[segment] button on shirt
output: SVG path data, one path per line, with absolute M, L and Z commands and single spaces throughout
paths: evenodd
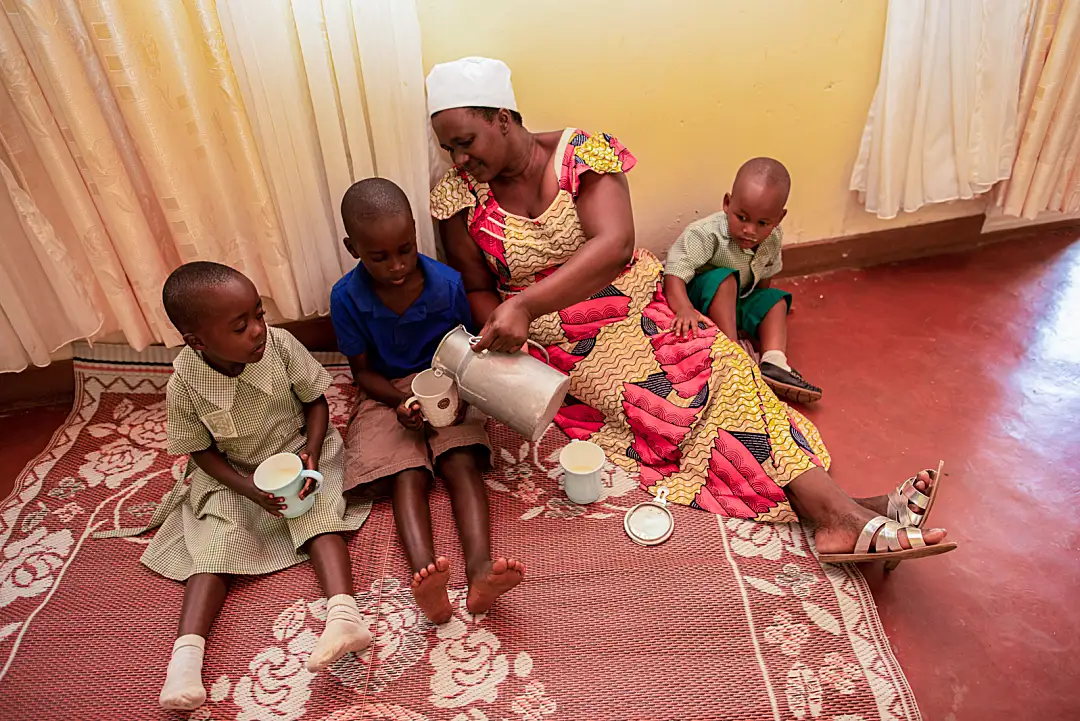
M 675 275 L 688 284 L 699 272 L 713 268 L 731 268 L 739 272 L 740 297 L 747 297 L 760 281 L 776 275 L 782 269 L 781 250 L 783 234 L 781 227 L 777 225 L 767 238 L 754 249 L 744 249 L 730 236 L 727 214 L 722 211 L 693 222 L 685 229 L 668 253 L 665 265 L 665 275 Z
M 471 314 L 460 274 L 448 266 L 422 255 L 419 259 L 419 267 L 424 277 L 424 287 L 418 299 L 399 316 L 384 305 L 372 288 L 373 280 L 361 263 L 346 274 L 334 285 L 331 294 L 331 316 L 341 353 L 346 356 L 367 354 L 370 369 L 389 379 L 402 378 L 428 368 L 439 343 L 445 335 L 459 325 L 472 326 Z

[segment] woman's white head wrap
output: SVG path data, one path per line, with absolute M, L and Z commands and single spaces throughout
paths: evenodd
M 511 71 L 506 64 L 498 60 L 479 57 L 467 57 L 458 60 L 434 66 L 428 75 L 426 81 L 429 117 L 443 110 L 465 107 L 504 108 L 510 110 L 518 110 L 511 81 Z

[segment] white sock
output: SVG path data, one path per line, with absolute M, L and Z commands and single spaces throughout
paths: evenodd
M 768 350 L 763 353 L 761 357 L 761 363 L 771 363 L 790 373 L 791 370 L 784 352 L 780 350 Z
M 349 652 L 361 652 L 371 643 L 371 635 L 366 622 L 360 612 L 352 595 L 340 594 L 327 599 L 327 621 L 324 629 L 307 661 L 307 670 L 314 673 L 325 669 Z
M 162 708 L 180 710 L 192 710 L 201 706 L 206 701 L 206 692 L 202 684 L 201 675 L 205 644 L 205 639 L 195 634 L 188 634 L 178 638 L 175 642 L 168 667 L 166 680 L 159 697 L 159 702 Z

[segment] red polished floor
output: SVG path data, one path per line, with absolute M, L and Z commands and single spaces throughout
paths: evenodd
M 962 548 L 946 556 L 908 562 L 884 579 L 879 565 L 865 567 L 885 626 L 927 720 L 1080 719 L 1080 614 L 1074 611 L 1080 591 L 1080 518 L 1072 503 L 1080 494 L 1080 444 L 1075 437 L 1080 418 L 1080 245 L 1071 238 L 1051 237 L 903 264 L 781 282 L 796 294 L 789 357 L 810 380 L 825 387 L 825 398 L 809 412 L 833 453 L 835 478 L 854 496 L 881 493 L 915 471 L 946 459 L 946 476 L 934 513 L 934 525 L 946 526 Z M 49 408 L 0 418 L 0 497 L 5 497 L 18 470 L 41 449 L 66 415 L 66 409 Z

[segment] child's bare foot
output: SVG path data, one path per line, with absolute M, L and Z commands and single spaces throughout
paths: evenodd
M 447 586 L 449 578 L 449 563 L 446 558 L 440 556 L 431 564 L 414 574 L 411 588 L 414 599 L 425 615 L 430 621 L 436 624 L 446 623 L 452 616 L 452 609 L 447 592 Z
M 525 573 L 525 565 L 513 559 L 498 558 L 488 568 L 480 572 L 474 580 L 470 580 L 470 584 L 466 602 L 467 611 L 472 614 L 486 613 L 498 597 L 514 588 L 522 581 Z

